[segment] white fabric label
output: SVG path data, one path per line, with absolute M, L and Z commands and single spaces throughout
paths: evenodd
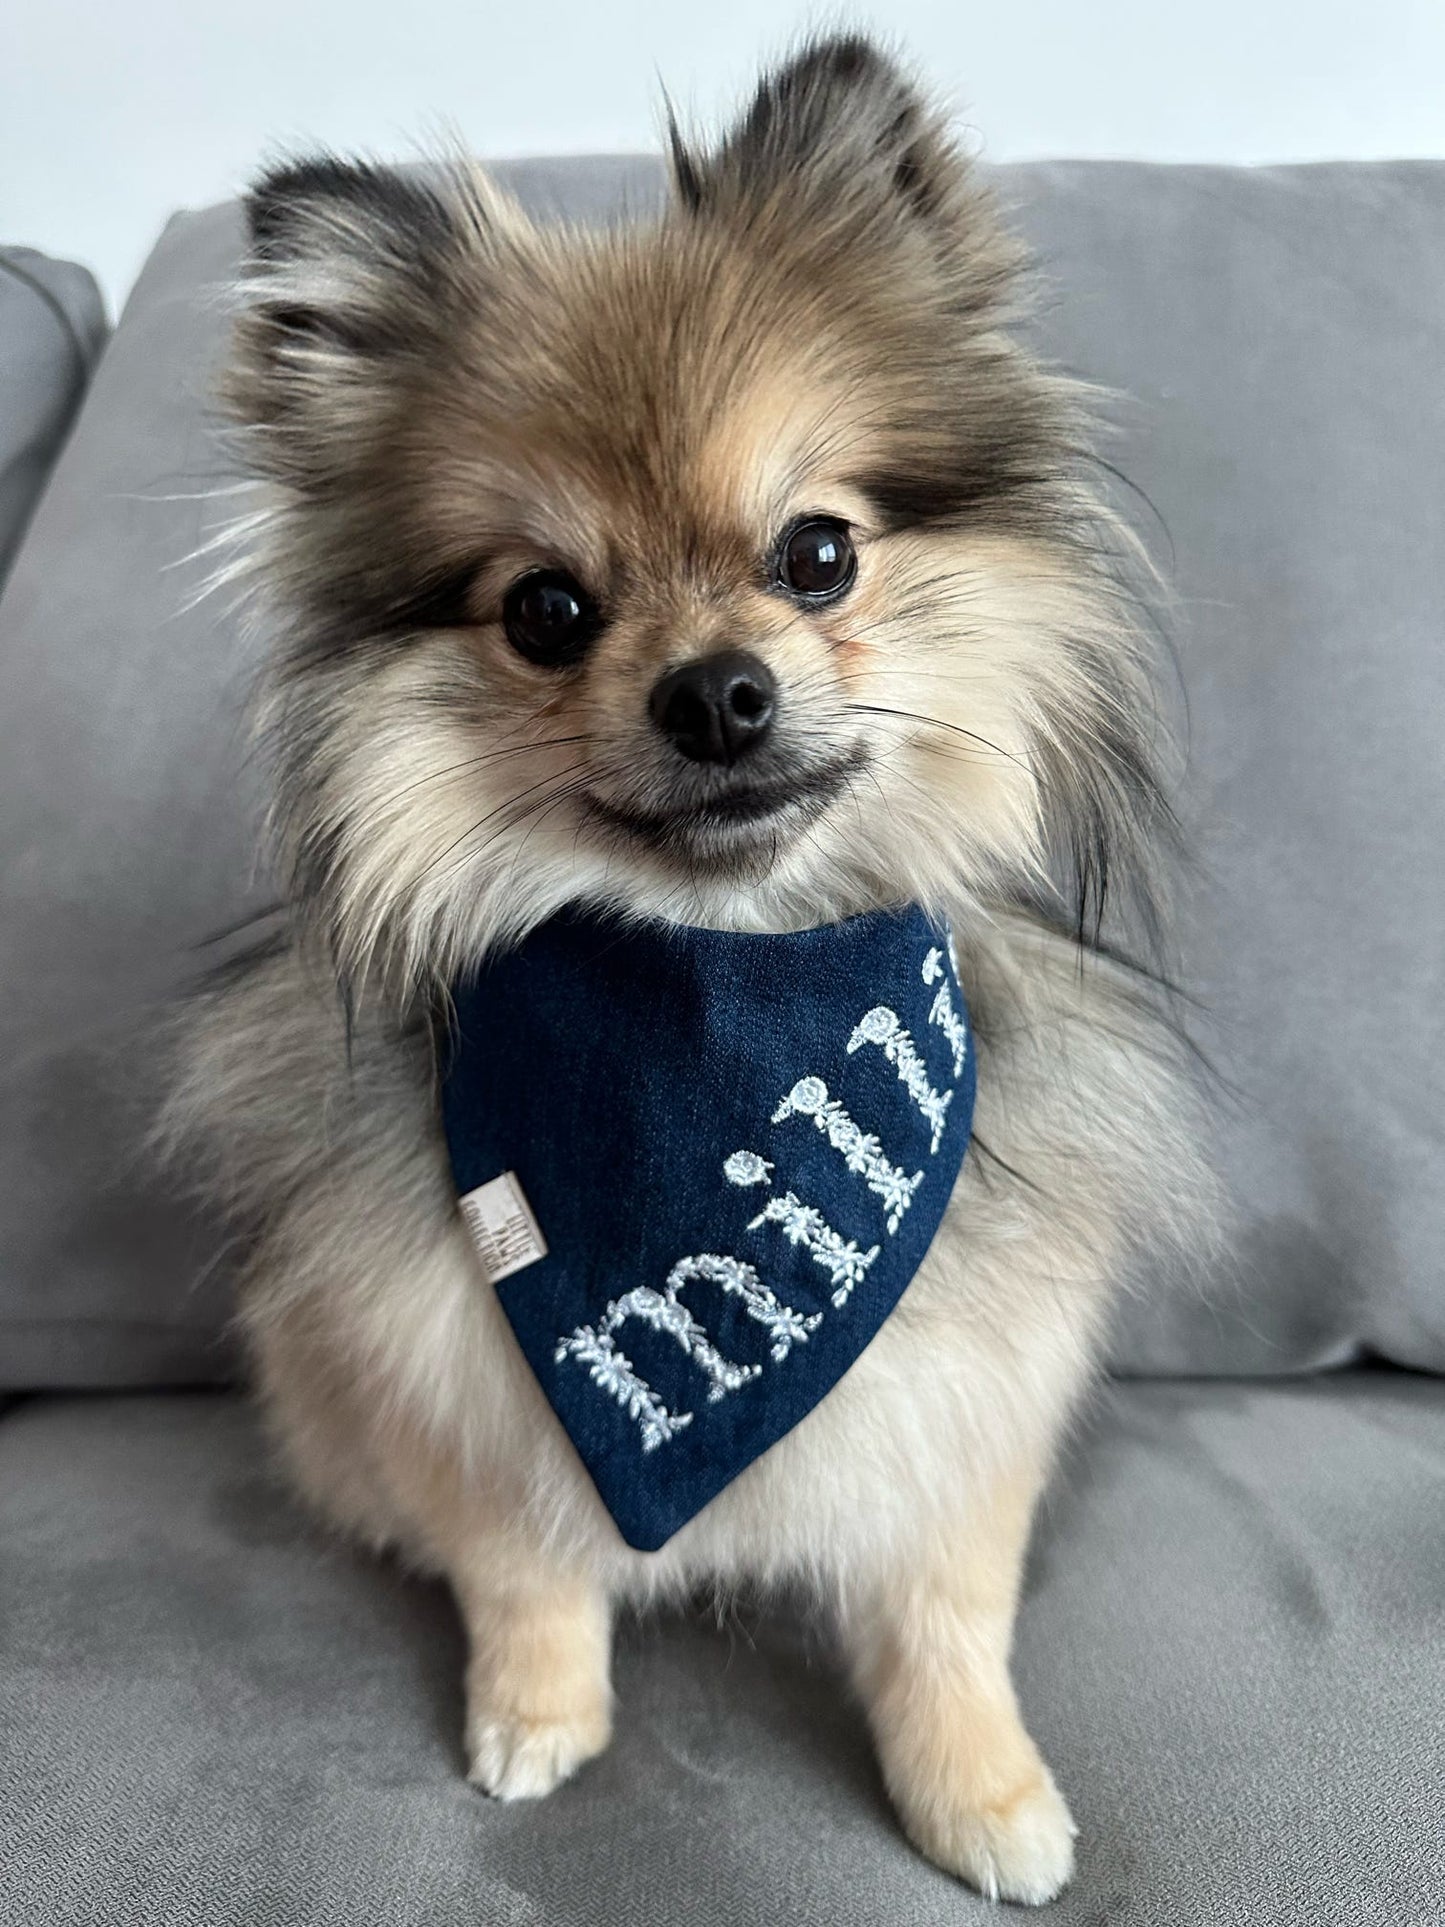
M 548 1248 L 515 1173 L 509 1171 L 459 1198 L 459 1207 L 491 1283 L 497 1283 L 546 1256 Z

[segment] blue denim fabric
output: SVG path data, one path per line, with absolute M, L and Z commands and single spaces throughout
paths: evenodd
M 547 1253 L 493 1286 L 527 1359 L 627 1543 L 653 1551 L 819 1403 L 865 1348 L 910 1282 L 937 1231 L 968 1145 L 975 1090 L 974 1050 L 947 940 L 916 907 L 789 935 L 734 934 L 564 912 L 455 990 L 456 1030 L 443 1088 L 443 1116 L 459 1196 L 514 1172 L 547 1245 Z

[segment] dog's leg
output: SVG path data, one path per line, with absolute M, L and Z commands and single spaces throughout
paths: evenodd
M 1052 1899 L 1071 1878 L 1075 1830 L 1067 1808 L 1022 1721 L 1009 1674 L 1009 1651 L 1022 1562 L 1039 1481 L 1031 1475 L 1000 1480 L 962 1525 L 956 1539 L 878 1586 L 850 1618 L 849 1635 L 856 1679 L 866 1704 L 887 1785 L 909 1836 L 928 1857 L 991 1897 L 1038 1904 Z
M 565 1569 L 512 1538 L 483 1538 L 449 1561 L 451 1577 L 470 1643 L 466 1685 L 466 1741 L 469 1777 L 491 1795 L 507 1800 L 544 1796 L 607 1746 L 611 1733 L 610 1606 L 604 1591 L 587 1575 Z

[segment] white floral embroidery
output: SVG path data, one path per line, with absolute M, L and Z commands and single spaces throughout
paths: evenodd
M 692 1413 L 673 1414 L 652 1391 L 618 1347 L 610 1332 L 583 1326 L 559 1344 L 554 1357 L 558 1363 L 570 1354 L 588 1367 L 590 1380 L 615 1399 L 641 1427 L 643 1452 L 650 1452 L 692 1423 Z
M 878 1045 L 895 1068 L 909 1095 L 931 1127 L 931 1153 L 937 1153 L 945 1126 L 947 1109 L 952 1100 L 952 1091 L 940 1093 L 932 1087 L 924 1064 L 909 1033 L 894 1010 L 880 1005 L 866 1012 L 848 1041 L 847 1050 L 851 1054 L 867 1043 Z
M 865 1253 L 853 1242 L 844 1240 L 814 1207 L 805 1204 L 790 1191 L 780 1197 L 770 1198 L 759 1215 L 750 1221 L 749 1229 L 755 1229 L 767 1222 L 777 1223 L 791 1244 L 805 1246 L 813 1260 L 828 1271 L 833 1286 L 832 1303 L 841 1308 L 864 1277 L 868 1268 L 877 1257 L 880 1247 L 875 1245 Z
M 651 1452 L 691 1424 L 695 1414 L 668 1410 L 617 1345 L 616 1334 L 631 1317 L 672 1338 L 708 1378 L 708 1400 L 716 1402 L 760 1376 L 761 1365 L 740 1365 L 721 1354 L 679 1294 L 693 1282 L 706 1282 L 741 1300 L 747 1315 L 768 1330 L 772 1361 L 780 1363 L 822 1323 L 823 1313 L 802 1315 L 780 1301 L 748 1263 L 730 1255 L 703 1253 L 678 1260 L 660 1291 L 640 1285 L 610 1303 L 596 1326 L 583 1325 L 556 1345 L 556 1362 L 572 1357 L 587 1368 L 589 1379 L 639 1423 L 643 1452 Z M 922 1170 L 910 1177 L 888 1159 L 877 1136 L 863 1131 L 820 1077 L 799 1078 L 772 1116 L 774 1126 L 795 1115 L 808 1118 L 883 1203 L 888 1234 L 895 1234 L 922 1181 Z M 830 1276 L 833 1306 L 843 1307 L 880 1252 L 877 1244 L 865 1252 L 837 1232 L 818 1211 L 790 1191 L 769 1198 L 748 1229 L 776 1223 L 793 1246 L 802 1246 Z M 931 1128 L 931 1154 L 939 1150 L 953 1093 L 935 1091 L 914 1041 L 895 1010 L 879 1004 L 864 1014 L 846 1044 L 850 1055 L 867 1043 L 879 1046 Z M 928 1021 L 942 1031 L 952 1052 L 955 1083 L 962 1073 L 968 1049 L 968 1028 L 954 1003 L 941 949 L 929 948 L 922 965 L 923 983 L 937 986 Z M 755 1151 L 740 1148 L 726 1159 L 722 1169 L 727 1182 L 744 1188 L 770 1184 L 775 1164 Z M 958 970 L 951 934 L 947 952 Z
M 615 1343 L 615 1334 L 629 1318 L 639 1318 L 654 1329 L 671 1336 L 710 1379 L 708 1398 L 713 1403 L 761 1375 L 761 1365 L 739 1365 L 723 1356 L 677 1294 L 696 1280 L 715 1284 L 726 1293 L 741 1298 L 748 1316 L 767 1328 L 773 1362 L 783 1363 L 795 1343 L 802 1344 L 821 1321 L 822 1313 L 805 1316 L 782 1304 L 748 1264 L 732 1256 L 707 1253 L 683 1258 L 672 1267 L 662 1291 L 639 1286 L 610 1303 L 596 1327 L 582 1326 L 558 1343 L 554 1356 L 558 1363 L 571 1356 L 587 1366 L 590 1379 L 641 1425 L 643 1450 L 649 1452 L 692 1422 L 692 1413 L 672 1413 L 656 1396 Z
M 637 1287 L 610 1304 L 599 1329 L 605 1332 L 614 1332 L 629 1318 L 634 1316 L 673 1339 L 701 1367 L 711 1381 L 708 1392 L 709 1400 L 715 1402 L 761 1374 L 760 1365 L 737 1365 L 718 1352 L 705 1331 L 686 1306 L 678 1300 L 674 1283 L 676 1267 L 662 1293 L 650 1287 Z
M 841 1152 L 848 1169 L 862 1176 L 885 1206 L 887 1231 L 894 1234 L 924 1176 L 921 1170 L 910 1178 L 888 1160 L 877 1137 L 863 1132 L 839 1101 L 830 1099 L 826 1084 L 818 1077 L 806 1077 L 795 1083 L 770 1120 L 778 1125 L 794 1114 L 810 1118 L 834 1148 Z
M 754 1151 L 743 1149 L 730 1154 L 723 1166 L 724 1174 L 731 1183 L 744 1187 L 768 1182 L 773 1169 L 773 1164 Z
M 925 984 L 937 983 L 938 987 L 929 1014 L 929 1022 L 942 1030 L 950 1046 L 953 1058 L 955 1081 L 961 1076 L 966 1058 L 968 1034 L 966 1025 L 955 1008 L 947 975 L 943 967 L 941 951 L 935 948 L 929 950 L 923 964 L 922 975 Z
M 794 1343 L 803 1343 L 822 1321 L 822 1314 L 801 1315 L 780 1301 L 764 1283 L 751 1265 L 730 1255 L 702 1254 L 680 1260 L 668 1275 L 667 1290 L 672 1296 L 695 1278 L 717 1284 L 724 1292 L 741 1298 L 748 1316 L 766 1327 L 771 1339 L 770 1351 L 774 1362 L 784 1362 Z

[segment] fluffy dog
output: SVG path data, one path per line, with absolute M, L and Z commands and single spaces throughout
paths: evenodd
M 1101 934 L 1105 885 L 1157 913 L 1170 828 L 1147 646 L 1116 560 L 1128 547 L 1094 491 L 1081 393 L 1032 358 L 1015 335 L 1021 255 L 940 115 L 877 50 L 851 37 L 814 44 L 765 80 L 737 127 L 706 152 L 673 133 L 671 202 L 654 221 L 589 234 L 538 228 L 465 159 L 413 174 L 324 158 L 271 171 L 249 197 L 252 242 L 226 393 L 265 506 L 247 522 L 246 562 L 276 633 L 260 716 L 275 775 L 274 847 L 287 883 L 286 927 L 191 1005 L 168 1124 L 249 1235 L 241 1314 L 262 1396 L 299 1485 L 332 1522 L 447 1575 L 469 1634 L 465 1732 L 472 1779 L 502 1799 L 546 1794 L 610 1739 L 609 1634 L 616 1609 L 708 1586 L 805 1582 L 832 1613 L 903 1824 L 924 1853 L 996 1897 L 1047 1901 L 1071 1875 L 1070 1814 L 1022 1723 L 1008 1672 L 1011 1631 L 1032 1510 L 1097 1357 L 1113 1288 L 1141 1248 L 1196 1246 L 1213 1210 L 1183 1048 Z M 973 1146 L 936 1242 L 897 1309 L 835 1391 L 656 1554 L 623 1545 L 518 1351 L 461 1225 L 438 1121 L 437 1066 L 449 983 L 568 903 L 723 929 L 791 932 L 908 901 L 951 923 L 974 1021 L 979 1087 Z M 726 650 L 752 667 L 724 691 L 723 753 L 708 752 L 709 712 L 658 704 L 663 679 Z

